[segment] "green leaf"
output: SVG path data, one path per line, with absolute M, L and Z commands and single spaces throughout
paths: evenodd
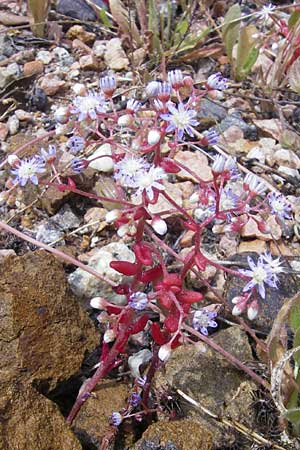
M 259 49 L 255 47 L 253 47 L 250 51 L 246 60 L 242 68 L 242 72 L 246 77 L 249 72 L 250 72 L 258 57 L 259 53 Z
M 228 11 L 224 18 L 224 23 L 222 29 L 222 35 L 227 55 L 230 61 L 232 60 L 232 54 L 233 48 L 238 38 L 240 26 L 241 10 L 239 4 L 234 4 L 236 5 L 231 6 Z
M 181 21 L 177 24 L 177 25 L 175 29 L 175 33 L 179 33 L 182 36 L 187 32 L 189 25 L 188 21 L 185 19 Z
M 288 27 L 290 31 L 298 21 L 300 17 L 300 12 L 296 11 L 294 11 L 291 15 L 288 21 Z
M 238 82 L 239 81 L 243 80 L 247 74 L 245 71 L 244 67 L 250 66 L 255 56 L 257 59 L 256 52 L 252 50 L 254 49 L 256 42 L 253 36 L 257 30 L 254 25 L 248 25 L 250 26 L 245 26 L 241 28 L 238 40 L 238 44 L 236 61 L 235 68 L 235 76 Z
M 179 48 L 177 45 L 177 52 L 180 53 L 191 50 L 209 34 L 211 30 L 212 29 L 208 28 L 204 30 L 198 35 L 197 36 L 194 32 L 192 35 L 189 35 L 181 42 Z M 176 48 L 174 45 L 173 49 L 175 50 Z
M 294 424 L 298 424 L 300 421 L 300 408 L 293 408 L 288 410 L 284 413 L 284 417 L 288 420 Z
M 289 313 L 289 324 L 291 327 L 294 333 L 300 328 L 300 316 L 299 299 L 297 299 L 297 303 L 294 303 Z
M 105 27 L 110 28 L 112 28 L 112 24 L 108 17 L 107 13 L 106 12 L 102 7 L 98 12 L 99 18 Z
M 295 333 L 294 335 L 293 344 L 293 348 L 300 346 L 300 328 L 298 328 Z M 296 352 L 293 357 L 299 368 L 300 362 L 300 351 L 298 352 Z

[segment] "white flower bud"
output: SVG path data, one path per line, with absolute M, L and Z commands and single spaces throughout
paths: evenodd
M 164 362 L 166 362 L 169 358 L 171 354 L 171 348 L 169 344 L 168 343 L 163 345 L 162 345 L 159 350 L 158 355 L 159 359 Z
M 120 211 L 116 209 L 115 209 L 108 212 L 105 217 L 105 221 L 108 223 L 111 223 L 115 221 L 120 215 Z
M 160 131 L 154 129 L 149 131 L 147 140 L 149 145 L 154 145 L 158 143 L 160 141 L 161 135 Z
M 120 226 L 117 231 L 117 235 L 121 238 L 125 236 L 129 232 L 129 228 L 127 224 L 124 224 Z
M 162 219 L 158 217 L 154 217 L 151 223 L 151 225 L 155 232 L 160 235 L 164 235 L 167 231 L 167 226 L 166 222 Z
M 67 107 L 66 107 L 60 106 L 62 107 L 58 107 L 54 113 L 54 117 L 57 122 L 61 124 L 65 124 L 68 122 L 69 118 L 69 111 Z
M 11 167 L 16 168 L 20 165 L 21 161 L 18 157 L 18 156 L 14 154 L 10 154 L 9 156 L 8 154 L 7 161 L 8 163 Z
M 101 297 L 95 297 L 90 300 L 90 306 L 93 308 L 101 310 L 101 309 L 105 309 L 106 305 L 106 301 Z
M 103 340 L 105 343 L 109 343 L 115 340 L 116 335 L 115 334 L 114 330 L 113 329 L 109 329 L 104 333 Z
M 250 306 L 247 311 L 247 315 L 248 319 L 252 321 L 253 320 L 257 317 L 258 313 L 258 310 L 254 308 L 251 306 Z
M 197 203 L 199 200 L 199 196 L 198 192 L 195 192 L 190 196 L 189 201 L 192 203 Z
M 232 310 L 232 314 L 236 316 L 237 316 L 241 314 L 242 314 L 243 311 L 240 307 L 239 309 L 239 305 L 235 305 L 233 309 Z
M 118 126 L 123 127 L 130 126 L 133 122 L 133 116 L 130 114 L 126 114 L 121 116 L 120 116 L 118 120 Z

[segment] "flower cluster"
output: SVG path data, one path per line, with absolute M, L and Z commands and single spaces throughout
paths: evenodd
M 114 258 L 110 263 L 110 269 L 116 271 L 118 283 L 112 281 L 112 301 L 96 296 L 91 301 L 91 307 L 101 310 L 98 319 L 103 333 L 101 358 L 94 377 L 101 377 L 120 364 L 132 341 L 137 346 L 147 341 L 147 357 L 139 356 L 141 361 L 134 370 L 134 387 L 125 410 L 111 414 L 111 425 L 117 427 L 127 418 L 150 410 L 149 390 L 152 374 L 171 357 L 173 349 L 187 342 L 210 341 L 208 334 L 217 328 L 217 312 L 209 302 L 210 278 L 202 275 L 211 268 L 240 278 L 244 283 L 236 297 L 232 299 L 234 316 L 246 312 L 250 320 L 258 315 L 259 301 L 265 301 L 267 288 L 277 289 L 284 268 L 281 260 L 266 252 L 256 258 L 248 256 L 248 267 L 235 270 L 216 260 L 203 249 L 207 229 L 224 233 L 239 233 L 250 220 L 256 224 L 260 232 L 267 233 L 266 219 L 273 214 L 278 224 L 291 218 L 292 208 L 283 196 L 273 192 L 267 195 L 268 187 L 264 179 L 252 173 L 243 176 L 237 161 L 216 146 L 219 136 L 214 127 L 200 134 L 197 116 L 202 98 L 227 88 L 228 82 L 220 73 L 212 74 L 200 88 L 190 78 L 177 69 L 169 72 L 166 80 L 153 80 L 145 88 L 144 95 L 132 96 L 132 89 L 121 105 L 118 96 L 118 81 L 114 75 L 100 78 L 99 91 L 91 91 L 76 97 L 71 105 L 55 110 L 59 125 L 67 124 L 65 140 L 41 149 L 39 154 L 21 159 L 14 155 L 8 158 L 11 178 L 7 180 L 7 196 L 14 189 L 32 183 L 45 189 L 49 186 L 83 196 L 108 208 L 103 225 L 109 231 L 116 230 L 116 237 L 122 238 L 131 248 L 133 257 L 131 261 Z M 213 160 L 204 180 L 198 173 L 198 167 L 190 167 L 178 153 L 201 151 L 204 146 L 213 146 L 208 150 Z M 71 416 L 88 397 L 89 382 L 81 391 Z M 179 254 L 178 249 L 186 232 L 191 238 L 190 248 Z M 87 193 L 82 186 L 88 174 L 87 166 L 91 174 L 88 185 L 93 187 Z M 186 178 L 190 181 L 174 186 L 174 181 Z M 199 305 L 206 296 L 206 308 Z M 147 373 L 147 368 L 150 358 L 153 364 Z M 175 223 L 174 230 L 169 227 Z

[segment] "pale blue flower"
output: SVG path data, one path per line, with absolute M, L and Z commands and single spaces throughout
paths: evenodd
M 177 131 L 179 139 L 182 139 L 185 132 L 193 137 L 194 135 L 192 127 L 198 125 L 198 121 L 194 118 L 197 114 L 195 110 L 189 109 L 183 103 L 179 103 L 178 108 L 173 104 L 168 104 L 168 108 L 171 113 L 161 114 L 161 118 L 169 123 L 166 129 L 167 134 L 169 132 Z
M 20 161 L 19 165 L 11 171 L 15 177 L 14 182 L 15 184 L 20 183 L 21 186 L 25 186 L 29 180 L 34 184 L 38 186 L 38 174 L 46 172 L 44 160 L 43 162 L 40 157 L 34 157 L 36 156 L 30 158 L 26 158 Z

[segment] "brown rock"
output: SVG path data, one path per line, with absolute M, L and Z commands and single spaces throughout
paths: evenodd
M 212 174 L 211 170 L 209 166 L 207 157 L 200 152 L 184 151 L 181 150 L 176 154 L 175 159 L 176 160 L 184 165 L 189 169 L 195 173 L 200 178 L 205 181 L 212 181 Z M 197 179 L 186 171 L 182 170 L 177 174 L 179 179 L 187 180 L 191 180 L 197 183 Z
M 84 27 L 80 25 L 73 25 L 68 31 L 66 35 L 67 39 L 73 40 L 77 38 L 79 39 L 86 44 L 91 44 L 95 41 L 96 37 L 95 33 L 93 33 L 86 31 Z
M 256 223 L 251 217 L 250 219 L 243 228 L 241 232 L 241 236 L 247 238 L 258 238 L 264 241 L 270 241 L 274 239 L 277 240 L 281 238 L 282 232 L 280 225 L 278 225 L 274 216 L 270 216 L 267 220 L 266 223 L 270 230 L 270 233 L 263 233 L 259 231 Z
M 84 222 L 89 225 L 89 229 L 92 229 L 99 232 L 103 230 L 107 225 L 105 218 L 107 211 L 105 208 L 94 207 L 89 209 L 88 209 L 84 217 Z
M 68 198 L 72 195 L 70 192 L 66 191 L 60 191 L 56 188 L 52 186 L 47 189 L 47 190 L 41 199 L 41 203 L 42 207 L 46 209 L 46 211 L 50 214 L 55 214 L 59 208 L 65 201 Z
M 167 201 L 162 195 L 160 195 L 156 204 L 152 205 L 149 205 L 149 209 L 152 214 L 158 214 L 162 212 L 163 211 L 174 210 L 174 206 Z M 177 205 L 182 206 L 182 192 L 178 185 L 167 182 L 165 182 L 164 185 L 169 196 L 174 200 Z M 167 217 L 173 214 L 169 214 L 169 215 L 163 217 Z
M 210 450 L 212 447 L 212 437 L 211 433 L 199 425 L 196 421 L 188 420 L 177 420 L 175 421 L 160 421 L 151 425 L 143 434 L 142 438 L 139 440 L 131 450 L 143 450 L 147 448 L 155 450 L 164 450 L 168 448 L 175 448 L 178 450 Z
M 282 125 L 280 120 L 278 119 L 264 119 L 262 120 L 253 120 L 254 125 L 262 131 L 266 137 L 271 137 L 279 141 L 282 133 Z
M 15 111 L 15 114 L 20 121 L 22 121 L 26 122 L 32 120 L 32 114 L 30 112 L 20 109 L 19 109 Z
M 8 134 L 8 126 L 4 123 L 0 123 L 0 141 L 5 141 L 6 138 Z
M 231 256 L 237 253 L 237 238 L 236 240 L 235 236 L 231 236 L 223 235 L 220 240 L 219 244 L 219 248 L 224 256 L 227 257 Z
M 85 55 L 81 57 L 80 56 L 79 62 L 81 69 L 86 70 L 98 70 L 99 66 L 97 59 L 91 54 L 87 55 Z
M 180 389 L 213 413 L 221 417 L 231 418 L 234 413 L 234 419 L 253 429 L 254 411 L 251 407 L 253 400 L 254 383 L 247 381 L 247 376 L 237 369 L 225 358 L 207 346 L 205 352 L 199 351 L 195 345 L 184 345 L 173 351 L 171 357 L 165 367 L 165 371 L 156 373 L 155 384 L 158 390 L 170 389 L 174 391 Z M 225 441 L 228 446 L 235 440 L 231 429 L 222 426 L 211 419 L 199 409 L 193 408 L 183 400 L 177 397 L 182 413 L 185 417 L 200 423 L 204 429 L 212 432 L 214 448 L 222 447 Z M 232 327 L 215 334 L 212 338 L 221 347 L 242 361 L 252 361 L 252 353 L 246 333 L 238 327 Z M 192 450 L 197 450 L 203 447 L 186 446 L 185 449 Z
M 238 140 L 243 139 L 244 134 L 242 130 L 237 126 L 235 125 L 233 125 L 230 127 L 225 131 L 224 130 L 223 136 L 224 140 L 229 143 L 233 143 L 237 141 Z
M 105 62 L 110 69 L 118 71 L 128 69 L 129 61 L 127 57 L 125 52 L 122 47 L 122 41 L 118 38 L 113 38 L 108 41 L 104 57 Z
M 92 396 L 86 401 L 80 410 L 78 415 L 75 419 L 73 429 L 76 434 L 81 436 L 87 445 L 92 443 L 97 446 L 100 444 L 104 436 L 109 430 L 109 419 L 112 413 L 112 412 L 120 410 L 126 406 L 126 402 L 130 394 L 129 388 L 126 384 L 117 382 L 113 380 L 103 380 L 93 392 Z
M 0 289 L 1 293 L 0 306 L 1 327 L 0 350 L 0 375 L 2 387 L 17 379 L 28 382 L 47 382 L 49 389 L 54 388 L 58 381 L 67 379 L 80 368 L 85 352 L 94 348 L 98 343 L 99 338 L 93 325 L 89 320 L 87 316 L 80 308 L 75 298 L 71 295 L 61 263 L 51 255 L 43 251 L 36 251 L 20 257 L 11 257 L 0 266 Z
M 259 254 L 263 253 L 263 252 L 267 251 L 267 246 L 266 242 L 258 239 L 254 239 L 256 240 L 241 242 L 238 248 L 238 253 L 249 252 L 255 252 Z
M 35 75 L 43 73 L 44 68 L 44 64 L 39 60 L 33 60 L 35 61 L 31 61 L 24 64 L 23 70 L 24 76 L 28 77 L 34 75 Z
M 300 169 L 300 160 L 298 156 L 292 150 L 284 149 L 280 149 L 275 152 L 274 157 L 274 161 L 280 166 L 286 166 L 290 168 L 299 169 Z
M 0 426 L 0 448 L 8 450 L 82 450 L 81 445 L 66 423 L 57 406 L 43 396 L 39 394 L 30 386 L 21 386 L 18 384 L 11 386 L 5 395 L 0 393 L 0 413 L 1 417 Z
M 62 80 L 56 75 L 50 73 L 50 74 L 44 76 L 41 80 L 40 86 L 44 91 L 46 95 L 51 96 L 52 96 L 63 90 L 66 86 L 66 82 Z

